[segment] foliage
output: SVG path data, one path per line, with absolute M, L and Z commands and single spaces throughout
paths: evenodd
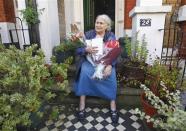
M 20 11 L 23 17 L 23 21 L 24 19 L 26 21 L 28 25 L 31 25 L 39 23 L 39 18 L 38 18 L 40 14 L 43 14 L 41 13 L 45 10 L 43 9 L 45 8 L 38 10 L 32 6 L 32 0 L 29 0 L 29 3 L 27 7 L 25 7 L 27 8 Z
M 51 110 L 51 112 L 49 116 L 49 119 L 54 120 L 56 120 L 59 115 L 60 111 L 59 113 L 59 107 L 57 106 L 53 106 Z
M 61 43 L 59 43 L 61 44 L 55 47 L 54 48 L 54 52 L 62 52 L 69 51 L 74 52 L 76 48 L 77 49 L 79 47 L 84 46 L 84 44 L 80 41 L 78 41 L 74 42 L 69 40 L 65 40 Z
M 16 49 L 13 45 L 9 49 L 5 49 L 5 47 L 0 44 L 0 59 L 1 57 L 0 66 L 0 130 L 16 130 L 16 125 L 20 124 L 23 125 L 31 125 L 30 114 L 35 113 L 42 115 L 39 109 L 42 103 L 56 96 L 50 89 L 51 88 L 46 87 L 46 81 L 42 81 L 43 78 L 51 78 L 51 73 L 45 65 L 44 54 L 39 48 L 37 51 L 37 47 L 38 46 L 34 45 L 25 49 L 25 51 Z M 54 63 L 56 69 L 60 68 L 62 76 L 66 79 L 67 65 L 57 65 Z M 68 81 L 64 80 L 63 82 L 59 83 L 62 88 L 63 92 L 62 94 L 64 95 L 68 93 L 67 86 Z
M 134 58 L 137 58 L 139 62 L 140 61 L 144 61 L 145 62 L 147 58 L 148 53 L 147 46 L 147 41 L 146 43 L 145 38 L 146 40 L 145 35 L 143 35 L 142 41 L 141 45 L 137 39 L 134 41 L 136 41 L 135 44 L 135 51 Z
M 153 77 L 153 80 L 148 81 L 147 79 L 146 82 L 154 82 L 156 81 L 157 83 L 158 88 L 158 92 L 160 95 L 160 97 L 162 97 L 166 94 L 165 93 L 162 89 L 160 85 L 160 80 L 165 83 L 165 84 L 168 88 L 169 91 L 174 91 L 176 89 L 177 85 L 177 81 L 179 73 L 179 69 L 175 67 L 170 68 L 165 65 L 163 65 L 159 59 L 156 59 L 154 62 L 154 64 L 150 66 L 148 66 L 147 71 L 147 75 L 148 73 L 147 77 L 149 77 L 149 75 Z
M 144 34 L 143 36 L 141 44 L 138 39 L 137 41 L 137 36 L 133 42 L 127 37 L 129 36 L 126 36 L 125 41 L 126 45 L 125 43 L 125 49 L 126 47 L 127 54 L 131 60 L 132 61 L 137 62 L 135 61 L 140 62 L 146 63 L 145 62 L 147 58 L 148 53 L 147 46 L 147 42 L 144 40 L 146 39 Z M 134 49 L 133 50 L 132 45 L 134 45 Z
M 59 64 L 57 63 L 56 63 L 55 59 L 52 59 L 52 63 L 49 65 L 44 65 L 46 66 L 48 71 L 50 74 L 50 76 L 46 77 L 43 78 L 44 82 L 43 83 L 45 86 L 45 90 L 60 91 L 70 92 L 69 88 L 67 88 L 69 83 L 68 82 L 68 75 L 67 77 L 68 69 L 69 67 L 72 62 L 73 58 L 72 57 L 68 57 L 70 58 L 67 58 L 64 62 Z
M 131 43 L 132 45 L 131 41 L 127 35 L 124 40 L 126 52 L 127 52 L 128 57 L 132 58 L 132 52 L 131 45 L 132 47 Z
M 148 52 L 147 49 L 147 43 L 145 40 L 145 35 L 143 38 L 141 44 L 137 39 L 137 38 L 132 42 L 128 37 L 127 35 L 124 40 L 125 45 L 124 47 L 124 51 L 126 51 L 128 57 L 127 59 L 125 58 L 118 64 L 117 69 L 117 76 L 118 84 L 124 85 L 130 87 L 135 87 L 139 88 L 140 84 L 144 82 L 147 65 L 145 62 L 147 57 Z M 135 45 L 135 47 L 132 47 L 132 45 Z
M 167 131 L 172 130 L 177 131 L 177 130 L 181 131 L 185 131 L 186 129 L 186 124 L 185 126 L 186 120 L 186 112 L 182 110 L 181 111 L 180 96 L 180 91 L 176 90 L 175 92 L 169 92 L 169 91 L 163 82 L 161 82 L 162 89 L 166 92 L 166 94 L 165 96 L 168 101 L 168 103 L 166 103 L 163 101 L 157 96 L 151 92 L 149 88 L 148 89 L 145 85 L 141 85 L 141 88 L 143 88 L 145 92 L 146 97 L 152 106 L 153 105 L 157 110 L 158 114 L 154 116 L 151 117 L 147 115 L 143 112 L 141 111 L 137 108 L 135 111 L 136 114 L 139 114 L 141 119 L 146 119 L 148 123 L 149 122 L 153 122 L 153 126 L 156 128 L 167 130 Z

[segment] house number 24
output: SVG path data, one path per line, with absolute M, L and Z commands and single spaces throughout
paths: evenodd
M 151 19 L 150 18 L 148 19 L 140 19 L 140 26 L 151 26 Z

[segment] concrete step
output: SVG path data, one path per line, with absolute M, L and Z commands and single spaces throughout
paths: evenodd
M 116 98 L 117 105 L 121 108 L 129 109 L 139 107 L 137 108 L 141 108 L 140 99 L 140 94 L 142 91 L 141 89 L 131 88 L 125 88 L 121 87 L 123 88 L 118 88 L 117 99 Z M 71 92 L 68 96 L 64 97 L 60 96 L 60 92 L 56 99 L 55 100 L 50 102 L 50 104 L 76 104 L 78 107 L 79 101 L 79 97 L 77 96 L 75 96 L 74 92 Z M 86 105 L 91 106 L 97 106 L 95 107 L 104 106 L 108 106 L 109 108 L 109 101 L 101 98 L 95 97 L 87 96 L 86 103 Z
M 140 107 L 140 94 L 142 91 L 142 89 L 133 88 L 129 87 L 124 87 L 124 86 L 122 87 L 118 87 L 117 94 L 117 105 L 127 108 L 127 107 L 131 108 L 132 107 Z M 107 104 L 109 107 L 109 101 L 96 97 L 92 97 L 88 96 L 86 100 L 86 104 L 91 106 L 92 105 L 106 106 Z M 78 104 L 79 102 L 79 97 L 75 96 L 75 95 L 73 92 L 71 93 L 61 101 L 58 102 L 60 102 L 69 104 Z M 74 78 L 75 69 L 75 65 L 73 65 L 68 68 L 70 68 L 68 73 L 69 79 L 69 85 L 71 89 L 72 89 Z

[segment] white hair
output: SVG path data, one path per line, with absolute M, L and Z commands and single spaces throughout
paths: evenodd
M 105 30 L 110 31 L 111 29 L 111 19 L 108 15 L 104 14 L 100 14 L 102 15 L 98 15 L 96 18 L 96 20 L 99 18 L 103 19 L 107 25 L 107 29 Z

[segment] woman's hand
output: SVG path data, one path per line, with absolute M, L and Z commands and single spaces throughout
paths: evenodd
M 78 32 L 80 33 L 77 33 L 73 35 L 71 35 L 71 39 L 72 41 L 76 41 L 80 38 L 82 38 L 84 34 L 82 32 Z
M 103 76 L 105 77 L 109 77 L 107 76 L 111 75 L 112 70 L 112 66 L 111 65 L 107 65 L 104 70 L 103 72 Z
M 97 47 L 87 46 L 85 49 L 85 50 L 87 53 L 94 54 L 98 52 Z

